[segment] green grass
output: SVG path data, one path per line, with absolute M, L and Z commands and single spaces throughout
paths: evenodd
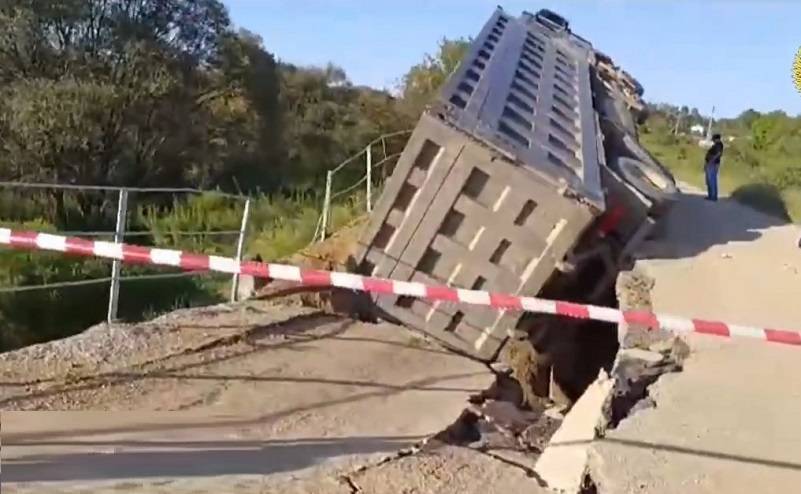
M 772 156 L 758 153 L 752 150 L 748 141 L 742 138 L 739 142 L 728 144 L 724 156 L 719 179 L 721 193 L 763 212 L 788 221 L 801 222 L 801 187 L 795 174 L 797 169 L 790 156 Z M 659 160 L 673 172 L 677 179 L 701 188 L 705 188 L 703 168 L 705 150 L 697 145 L 697 139 L 681 136 L 676 137 L 662 133 L 641 133 L 640 142 Z
M 138 221 L 153 233 L 154 242 L 159 246 L 191 251 L 232 256 L 235 252 L 236 236 L 219 236 L 203 235 L 188 237 L 176 233 L 182 230 L 219 230 L 239 231 L 243 204 L 223 197 L 207 195 L 194 197 L 187 201 L 176 202 L 167 213 L 153 208 L 140 209 L 137 214 Z M 246 255 L 253 257 L 258 255 L 265 261 L 279 260 L 297 252 L 309 245 L 313 240 L 321 214 L 322 203 L 319 197 L 305 194 L 295 194 L 288 196 L 263 196 L 252 199 L 251 211 L 246 241 Z M 341 227 L 364 213 L 365 207 L 362 200 L 354 196 L 332 204 L 329 232 Z
M 87 286 L 0 294 L 0 323 L 4 328 L 0 335 L 0 351 L 73 335 L 104 319 L 107 303 L 108 285 L 104 283 Z M 212 195 L 203 195 L 176 202 L 167 208 L 140 208 L 131 218 L 136 230 L 147 230 L 153 234 L 149 237 L 136 237 L 132 242 L 203 253 L 234 256 L 237 236 L 183 236 L 178 231 L 239 230 L 243 203 Z M 288 196 L 262 196 L 253 199 L 245 253 L 252 257 L 258 254 L 265 262 L 283 259 L 307 247 L 313 240 L 321 210 L 321 201 L 310 195 L 297 194 Z M 121 287 L 119 317 L 127 321 L 138 321 L 180 308 L 214 304 L 226 300 L 230 287 L 230 276 L 210 275 L 172 279 L 124 281 Z M 73 258 L 53 253 L 2 250 L 0 254 L 0 287 L 20 286 L 108 277 L 110 264 L 106 260 Z M 330 232 L 344 226 L 365 212 L 364 202 L 354 196 L 335 203 L 332 207 Z M 42 218 L 26 222 L 6 222 L 16 228 L 43 231 L 58 231 L 55 226 Z M 144 266 L 126 266 L 123 272 L 125 276 L 165 272 L 160 268 Z

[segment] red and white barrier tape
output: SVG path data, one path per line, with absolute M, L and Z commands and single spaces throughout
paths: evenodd
M 241 262 L 231 258 L 99 241 L 28 231 L 18 231 L 0 228 L 0 244 L 20 249 L 53 251 L 76 255 L 120 260 L 127 263 L 172 266 L 191 271 L 211 271 L 290 281 L 309 286 L 330 286 L 372 293 L 408 296 L 433 300 L 486 306 L 506 310 L 517 310 L 613 323 L 627 323 L 662 329 L 677 333 L 697 333 L 728 337 L 740 337 L 753 338 L 771 342 L 801 346 L 801 332 L 734 325 L 721 322 L 696 320 L 636 311 L 622 311 L 617 309 L 530 297 L 470 290 L 369 277 L 346 273 L 304 269 L 288 265 L 245 261 Z

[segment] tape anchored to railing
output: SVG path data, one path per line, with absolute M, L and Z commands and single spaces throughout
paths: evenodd
M 438 301 L 486 306 L 498 309 L 523 311 L 614 323 L 627 323 L 662 329 L 675 333 L 696 333 L 727 337 L 740 337 L 758 339 L 770 342 L 801 346 L 801 332 L 735 325 L 719 322 L 683 318 L 636 311 L 622 311 L 617 309 L 530 297 L 470 290 L 369 277 L 346 273 L 304 269 L 289 265 L 246 261 L 240 262 L 232 258 L 92 240 L 28 231 L 18 231 L 0 228 L 0 244 L 19 249 L 51 251 L 74 255 L 120 260 L 127 263 L 178 267 L 190 271 L 210 271 L 289 281 L 303 285 L 320 287 L 329 286 L 371 293 L 408 296 Z

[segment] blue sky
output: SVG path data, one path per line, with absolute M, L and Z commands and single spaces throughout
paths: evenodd
M 597 48 L 611 56 L 644 84 L 647 100 L 696 106 L 706 115 L 715 104 L 718 116 L 733 116 L 750 107 L 763 111 L 782 109 L 791 114 L 801 114 L 801 96 L 792 85 L 791 68 L 795 54 L 801 46 L 801 0 L 547 0 L 394 0 L 225 0 L 236 24 L 262 35 L 267 48 L 282 60 L 303 65 L 319 65 L 332 62 L 344 68 L 353 82 L 380 88 L 393 88 L 408 68 L 436 49 L 438 39 L 476 35 L 498 3 L 515 16 L 523 10 L 535 11 L 543 7 L 551 8 L 569 19 L 575 32 L 592 41 Z

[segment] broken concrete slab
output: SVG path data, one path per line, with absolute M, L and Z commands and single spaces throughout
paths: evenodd
M 493 400 L 489 400 L 480 406 L 479 411 L 486 419 L 500 427 L 507 430 L 516 435 L 521 432 L 539 417 L 539 413 L 521 410 L 514 404 L 510 402 Z
M 643 362 L 647 365 L 657 365 L 661 363 L 665 360 L 665 356 L 660 353 L 636 348 L 629 349 L 624 349 L 619 352 L 618 359 L 633 360 L 638 360 Z
M 649 388 L 649 395 L 657 406 L 631 415 L 592 446 L 590 470 L 598 491 L 603 493 L 710 494 L 717 493 L 796 492 L 801 482 L 801 429 L 797 424 L 801 413 L 801 380 L 793 378 L 801 373 L 801 359 L 797 348 L 745 340 L 729 340 L 705 335 L 689 335 L 684 351 L 669 350 L 674 355 L 684 353 L 683 373 L 664 376 Z M 655 312 L 766 327 L 794 327 L 801 319 L 801 304 L 787 302 L 801 290 L 801 280 L 792 271 L 781 269 L 783 261 L 798 264 L 797 250 L 793 250 L 798 237 L 798 226 L 782 224 L 732 200 L 709 204 L 697 197 L 684 196 L 669 215 L 662 241 L 671 254 L 638 261 L 637 267 L 657 280 L 651 296 Z M 735 255 L 737 262 L 721 261 L 720 255 L 724 250 Z
M 689 354 L 690 349 L 686 342 L 677 336 L 675 336 L 668 339 L 653 343 L 649 348 L 650 351 L 659 353 L 665 355 L 678 362 L 682 362 Z
M 800 367 L 797 349 L 746 341 L 705 348 L 708 338 L 690 338 L 693 353 L 685 363 L 682 373 L 664 376 L 649 388 L 649 394 L 656 406 L 633 413 L 615 429 L 607 431 L 604 438 L 597 440 L 592 448 L 591 475 L 600 492 L 645 492 L 658 494 L 683 493 L 711 494 L 715 493 L 796 492 L 801 481 L 801 430 L 798 426 L 798 418 L 801 414 L 801 381 L 780 377 L 797 375 Z
M 599 429 L 604 427 L 606 419 L 604 409 L 610 398 L 614 381 L 602 370 L 597 380 L 589 387 L 567 415 L 561 426 L 554 435 L 536 465 L 535 471 L 547 484 L 550 488 L 569 493 L 578 493 L 584 480 L 588 459 L 588 454 L 592 441 L 596 439 Z

